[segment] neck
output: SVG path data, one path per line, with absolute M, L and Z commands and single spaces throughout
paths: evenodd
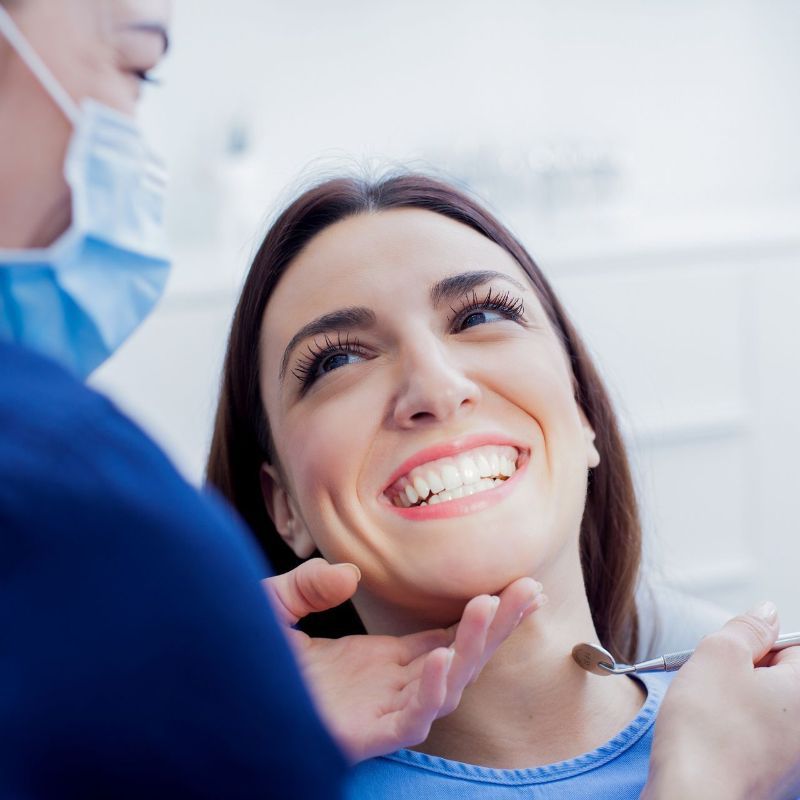
M 503 769 L 521 769 L 568 759 L 597 748 L 622 730 L 639 712 L 645 696 L 638 683 L 627 678 L 594 675 L 584 671 L 572 660 L 571 651 L 575 643 L 598 640 L 585 593 L 575 588 L 584 586 L 577 559 L 570 559 L 570 563 L 536 576 L 546 587 L 550 602 L 529 617 L 497 651 L 483 670 L 477 681 L 466 689 L 459 706 L 453 713 L 435 722 L 426 741 L 415 749 L 433 755 L 468 763 Z
M 459 707 L 450 715 L 435 722 L 427 740 L 416 749 L 453 760 L 505 769 L 528 768 L 572 758 L 599 747 L 626 726 L 639 711 L 645 695 L 631 679 L 597 676 L 584 671 L 571 659 L 571 649 L 577 642 L 596 640 L 591 621 L 577 608 L 551 599 L 547 606 L 533 614 L 495 654 L 474 684 L 466 689 Z
M 0 140 L 3 144 L 0 154 L 0 248 L 20 248 L 43 247 L 53 242 L 69 225 L 71 213 L 69 191 L 63 176 L 63 162 L 72 127 L 38 85 L 31 85 L 36 80 L 17 59 L 6 58 L 4 71 L 0 79 Z

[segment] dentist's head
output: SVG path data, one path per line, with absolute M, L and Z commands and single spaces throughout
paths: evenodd
M 110 355 L 147 315 L 163 290 L 168 265 L 163 238 L 163 170 L 142 139 L 133 119 L 143 83 L 165 54 L 168 44 L 170 0 L 0 0 L 0 175 L 0 335 L 55 358 L 82 378 Z

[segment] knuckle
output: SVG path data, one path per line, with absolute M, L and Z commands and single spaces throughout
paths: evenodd
M 740 658 L 747 657 L 750 661 L 756 655 L 756 651 L 762 651 L 768 647 L 770 632 L 769 627 L 764 623 L 750 616 L 740 616 L 730 622 L 721 630 L 706 637 L 700 645 L 705 651 L 712 651 L 723 657 Z
M 741 658 L 743 655 L 750 656 L 750 651 L 746 643 L 742 638 L 727 630 L 722 630 L 709 635 L 704 638 L 698 647 L 697 650 L 703 653 L 713 654 L 717 657 L 727 659 L 731 658 L 734 659 Z

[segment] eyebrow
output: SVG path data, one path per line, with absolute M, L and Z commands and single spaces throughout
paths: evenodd
M 284 350 L 279 373 L 279 380 L 283 380 L 293 351 L 303 340 L 323 334 L 356 328 L 366 329 L 375 325 L 377 320 L 375 313 L 367 307 L 357 306 L 337 310 L 320 316 L 302 327 L 292 338 Z M 431 300 L 435 308 L 444 300 L 452 300 L 494 280 L 500 279 L 508 282 L 521 290 L 525 291 L 527 287 L 506 273 L 492 270 L 481 270 L 461 273 L 444 278 L 433 285 L 430 291 Z
M 365 329 L 375 325 L 376 317 L 373 311 L 365 307 L 349 307 L 328 313 L 317 318 L 302 327 L 292 338 L 284 351 L 279 374 L 281 380 L 283 380 L 292 351 L 305 339 L 323 334 L 355 328 Z
M 135 22 L 126 26 L 128 30 L 132 30 L 138 32 L 158 34 L 163 40 L 163 46 L 162 55 L 166 54 L 170 46 L 170 39 L 166 28 L 162 24 L 155 22 Z
M 456 299 L 485 284 L 498 279 L 506 281 L 523 291 L 529 288 L 511 276 L 503 272 L 491 270 L 480 270 L 461 273 L 447 277 L 439 281 L 431 287 L 430 295 L 434 307 L 438 306 L 442 301 Z

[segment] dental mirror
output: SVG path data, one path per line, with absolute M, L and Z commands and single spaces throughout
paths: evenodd
M 615 667 L 615 659 L 607 650 L 600 645 L 595 643 L 580 643 L 575 646 L 572 651 L 572 656 L 578 665 L 585 670 L 594 674 L 606 675 L 613 671 Z
M 623 675 L 635 673 L 656 672 L 669 672 L 676 671 L 688 661 L 695 650 L 687 650 L 669 653 L 644 661 L 630 665 L 617 663 L 611 653 L 597 643 L 580 643 L 573 648 L 572 657 L 580 667 L 591 673 L 601 675 Z M 769 652 L 777 652 L 790 647 L 800 645 L 800 632 L 779 635 Z

